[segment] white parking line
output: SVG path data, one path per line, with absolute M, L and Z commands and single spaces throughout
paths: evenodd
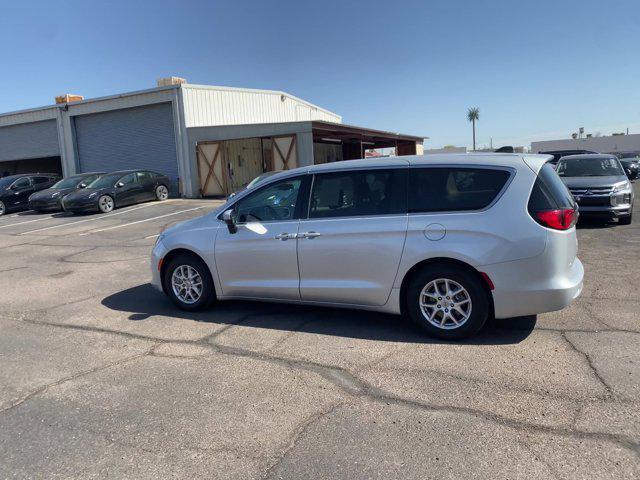
M 149 239 L 158 237 L 161 234 L 153 234 L 155 235 L 150 235 L 143 238 L 145 239 Z
M 159 205 L 162 203 L 147 203 L 131 209 L 119 211 L 115 213 L 110 213 L 92 217 L 90 218 L 67 223 L 42 228 L 20 233 L 19 235 L 25 235 L 29 234 L 48 230 L 73 225 L 79 224 L 91 221 L 95 221 L 110 218 L 114 216 L 126 213 L 137 210 L 143 208 L 155 205 Z
M 1 225 L 0 224 L 0 228 L 5 228 L 14 226 L 18 226 L 23 224 L 27 224 L 43 220 L 46 220 L 54 218 L 59 218 L 61 217 L 46 216 L 48 217 L 44 217 L 36 219 L 11 224 Z
M 127 223 L 94 230 L 78 234 L 81 236 L 89 235 L 92 234 L 111 230 L 125 227 L 158 219 L 163 218 L 170 216 L 197 210 L 204 208 L 202 206 L 170 213 L 137 221 Z

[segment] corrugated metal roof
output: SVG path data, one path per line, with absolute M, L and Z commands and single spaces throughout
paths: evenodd
M 83 114 L 110 109 L 125 108 L 131 103 L 138 104 L 143 97 L 159 97 L 150 99 L 152 103 L 158 101 L 166 101 L 166 95 L 158 95 L 161 92 L 183 88 L 185 100 L 185 118 L 187 126 L 208 126 L 230 124 L 280 122 L 306 120 L 320 120 L 337 123 L 341 122 L 341 116 L 284 92 L 279 91 L 203 85 L 181 84 L 129 92 L 113 95 L 87 99 L 67 104 L 71 114 Z M 37 121 L 54 118 L 56 109 L 64 105 L 50 105 L 41 107 L 4 113 L 0 113 L 0 126 Z M 96 107 L 97 102 L 101 104 L 100 108 Z M 129 99 L 137 101 L 128 102 Z

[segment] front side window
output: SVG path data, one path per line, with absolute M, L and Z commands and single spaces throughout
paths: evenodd
M 134 173 L 122 177 L 119 181 L 119 183 L 121 183 L 125 185 L 128 185 L 133 183 L 136 181 L 136 177 Z
M 52 179 L 49 177 L 33 177 L 34 182 L 37 186 L 37 184 L 42 184 L 50 182 Z
M 400 169 L 386 170 L 371 170 L 336 172 L 315 175 L 314 179 L 309 212 L 309 218 L 322 218 L 402 214 L 406 213 L 406 198 L 405 171 Z
M 297 205 L 299 200 L 299 194 L 302 182 L 302 178 L 299 177 L 280 181 L 265 187 L 238 201 L 234 206 L 235 221 L 240 224 L 250 222 L 284 221 L 294 219 Z
M 138 172 L 136 173 L 139 182 L 143 182 L 148 181 L 152 179 L 152 176 L 150 172 Z
M 409 169 L 409 212 L 422 212 L 472 211 L 484 209 L 492 203 L 506 183 L 510 175 L 509 171 L 486 168 L 448 167 L 440 168 L 433 167 Z
M 23 189 L 28 188 L 32 185 L 28 177 L 24 177 L 17 180 L 13 183 L 12 188 L 16 190 L 20 190 Z

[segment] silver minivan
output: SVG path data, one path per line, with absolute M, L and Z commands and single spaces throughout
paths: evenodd
M 576 231 L 577 211 L 575 201 L 547 161 L 549 156 L 505 154 L 466 154 L 417 156 L 338 162 L 295 169 L 276 174 L 254 188 L 245 190 L 209 214 L 170 227 L 158 237 L 151 259 L 152 283 L 185 310 L 198 310 L 227 299 L 260 300 L 373 310 L 407 315 L 430 335 L 450 339 L 467 337 L 479 331 L 490 314 L 501 319 L 563 309 L 582 292 L 583 266 L 577 258 Z

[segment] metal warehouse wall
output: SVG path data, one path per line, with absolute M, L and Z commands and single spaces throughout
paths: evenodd
M 168 175 L 174 183 L 174 193 L 177 193 L 178 171 L 172 107 L 172 103 L 162 103 L 79 116 L 74 119 L 75 126 L 79 171 L 111 171 L 136 168 L 152 170 Z
M 60 152 L 56 120 L 47 120 L 45 121 L 19 124 L 10 126 L 0 127 L 0 161 L 13 160 L 31 158 L 59 156 Z
M 318 120 L 338 123 L 342 122 L 340 116 L 281 92 L 258 91 L 218 87 L 196 86 L 187 84 L 182 86 L 186 127 L 267 123 L 276 123 Z

